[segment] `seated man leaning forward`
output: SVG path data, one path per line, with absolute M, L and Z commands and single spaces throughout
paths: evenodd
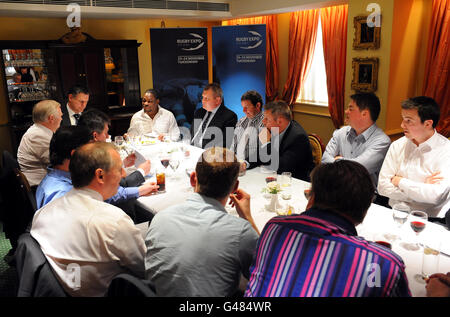
M 143 276 L 144 266 L 145 244 L 140 230 L 135 227 L 132 220 L 120 209 L 102 201 L 111 197 L 116 193 L 121 178 L 124 172 L 119 154 L 111 143 L 95 142 L 83 146 L 77 149 L 72 156 L 69 167 L 74 188 L 64 196 L 56 199 L 37 211 L 32 221 L 31 234 L 37 241 L 50 264 L 56 276 L 67 293 L 72 296 L 104 296 L 113 277 L 124 272 L 131 272 L 139 277 Z M 79 280 L 67 272 L 79 272 Z
M 358 236 L 355 227 L 363 221 L 374 196 L 375 188 L 368 172 L 361 164 L 351 161 L 341 160 L 333 163 L 325 163 L 318 166 L 312 172 L 312 186 L 311 195 L 306 211 L 299 215 L 272 218 L 265 226 L 259 240 L 251 269 L 251 275 L 245 295 L 252 297 L 358 297 L 411 296 L 405 271 L 405 266 L 401 258 L 387 248 Z
M 159 140 L 163 140 L 166 134 L 170 140 L 177 141 L 180 136 L 180 131 L 177 125 L 177 122 L 172 112 L 163 108 L 159 104 L 159 96 L 157 91 L 153 89 L 148 89 L 145 93 L 142 99 L 142 105 L 143 109 L 134 114 L 131 120 L 129 129 L 126 136 L 137 136 L 150 133 L 157 135 Z
M 48 172 L 37 188 L 36 195 L 36 200 L 38 209 L 55 199 L 66 194 L 73 188 L 69 170 L 69 166 L 72 154 L 78 147 L 91 142 L 92 135 L 89 129 L 81 125 L 77 126 L 72 126 L 62 127 L 56 131 L 51 140 L 50 145 L 50 165 L 48 168 Z M 125 201 L 135 199 L 141 196 L 145 196 L 157 191 L 158 186 L 153 183 L 145 183 L 138 187 L 125 187 L 119 186 L 116 194 L 105 201 L 114 204 Z
M 405 135 L 391 145 L 382 166 L 379 177 L 378 190 L 380 194 L 389 198 L 389 203 L 392 207 L 399 202 L 404 202 L 413 210 L 420 210 L 425 212 L 431 217 L 443 217 L 448 209 L 444 207 L 450 198 L 450 141 L 435 130 L 439 120 L 440 114 L 439 105 L 431 98 L 422 96 L 409 99 L 403 102 L 401 111 L 403 119 L 401 126 Z
M 146 277 L 155 284 L 157 296 L 230 296 L 237 292 L 241 273 L 248 278 L 248 269 L 252 259 L 258 237 L 257 229 L 250 212 L 250 196 L 238 188 L 239 183 L 237 179 L 240 165 L 233 153 L 225 148 L 214 147 L 208 149 L 203 153 L 190 177 L 191 185 L 196 189 L 186 202 L 166 209 L 157 213 L 150 224 L 146 239 L 147 252 L 145 261 Z M 224 207 L 230 197 L 235 204 L 240 218 L 228 214 Z
M 26 131 L 21 140 L 17 153 L 17 159 L 21 170 L 24 174 L 29 182 L 30 186 L 37 186 L 46 174 L 46 169 L 49 163 L 49 144 L 54 132 L 59 128 L 62 118 L 62 114 L 60 104 L 53 100 L 42 100 L 33 107 L 32 116 L 34 124 Z

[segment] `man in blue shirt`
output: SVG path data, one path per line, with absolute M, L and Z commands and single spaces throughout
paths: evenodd
M 356 161 L 366 167 L 373 180 L 374 185 L 377 186 L 378 179 L 378 175 L 391 142 L 389 137 L 376 124 L 380 111 L 380 102 L 377 96 L 372 93 L 360 93 L 350 96 L 351 100 L 347 109 L 345 112 L 347 125 L 335 131 L 332 138 L 328 143 L 322 158 L 322 163 L 330 163 L 340 159 Z
M 375 188 L 365 167 L 356 162 L 341 160 L 334 163 L 321 164 L 312 171 L 312 189 L 307 211 L 299 215 L 272 218 L 265 226 L 259 239 L 251 270 L 251 275 L 245 295 L 252 297 L 374 297 L 411 296 L 405 271 L 405 265 L 400 257 L 387 248 L 358 236 L 355 227 L 363 221 L 374 195 Z
M 73 188 L 69 170 L 70 159 L 73 151 L 80 146 L 91 141 L 92 135 L 87 127 L 77 126 L 71 126 L 58 129 L 53 136 L 50 143 L 50 167 L 48 169 L 48 173 L 41 182 L 38 187 L 36 193 L 36 200 L 38 209 L 45 205 L 49 202 L 56 198 L 64 195 Z M 137 198 L 140 196 L 147 195 L 157 190 L 157 186 L 151 182 L 137 187 L 128 187 L 126 188 L 119 186 L 117 193 L 106 202 L 116 205 L 124 201 Z

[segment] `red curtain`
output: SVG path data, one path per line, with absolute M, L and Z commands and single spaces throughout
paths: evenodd
M 432 17 L 429 35 L 424 82 L 423 94 L 434 99 L 439 104 L 441 112 L 441 118 L 437 127 L 437 131 L 446 137 L 450 137 L 450 78 L 449 74 L 450 66 L 450 47 L 449 43 L 450 39 L 450 0 L 434 0 L 432 7 Z
M 288 77 L 283 90 L 282 99 L 290 105 L 296 102 L 301 87 L 305 80 L 312 62 L 313 55 L 317 36 L 319 9 L 313 10 L 299 11 L 291 13 L 289 32 L 289 43 L 288 66 L 289 68 Z
M 221 25 L 239 25 L 262 24 L 266 24 L 266 96 L 266 100 L 269 101 L 275 100 L 278 94 L 279 80 L 279 68 L 278 45 L 278 30 L 277 15 L 270 15 L 268 16 L 264 16 L 223 21 Z
M 327 79 L 328 101 L 328 106 L 332 121 L 335 127 L 339 128 L 344 124 L 345 92 L 346 53 L 347 43 L 347 31 L 348 5 L 343 5 L 339 6 L 334 6 L 320 9 L 323 38 L 323 44 L 325 64 Z

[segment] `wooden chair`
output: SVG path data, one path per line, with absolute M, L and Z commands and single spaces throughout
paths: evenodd
M 315 166 L 319 165 L 321 162 L 322 157 L 324 150 L 325 152 L 325 147 L 320 137 L 316 134 L 309 134 L 308 136 L 310 141 L 313 158 L 313 159 Z

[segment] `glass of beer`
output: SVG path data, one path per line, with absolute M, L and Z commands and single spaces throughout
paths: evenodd
M 166 191 L 165 180 L 165 172 L 161 170 L 162 171 L 157 171 L 156 174 L 157 185 L 159 186 L 158 191 L 159 192 L 164 192 Z

